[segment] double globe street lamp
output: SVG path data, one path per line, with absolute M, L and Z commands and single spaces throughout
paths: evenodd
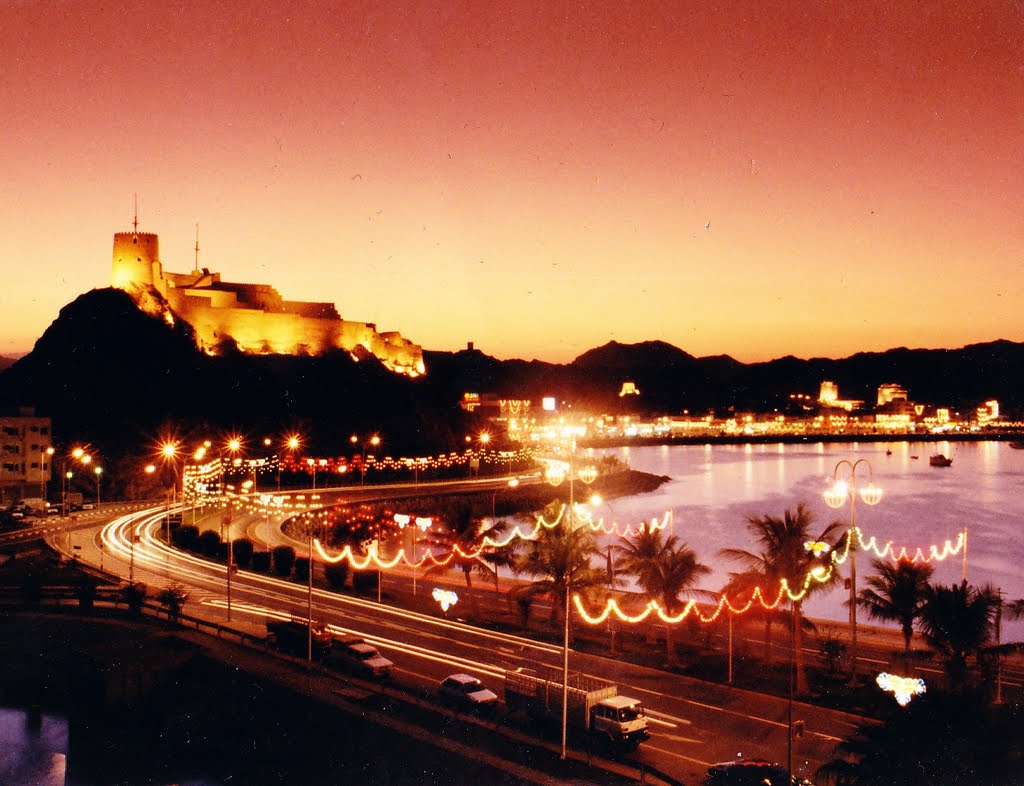
M 850 686 L 856 686 L 857 676 L 857 636 L 856 617 L 857 601 L 856 578 L 856 560 L 857 552 L 862 543 L 856 524 L 856 501 L 858 494 L 864 503 L 872 506 L 878 504 L 882 497 L 882 490 L 873 484 L 871 464 L 865 459 L 860 459 L 854 462 L 844 459 L 837 463 L 833 472 L 833 483 L 823 494 L 824 500 L 828 506 L 834 509 L 841 508 L 850 500 L 850 527 L 848 533 L 847 549 L 850 559 L 850 586 L 849 613 L 851 637 L 851 669 Z M 858 469 L 863 466 L 867 470 L 868 478 L 868 486 L 857 489 Z M 849 471 L 849 482 L 840 478 L 840 469 L 846 467 Z
M 414 523 L 412 527 L 412 558 L 411 562 L 412 574 L 413 594 L 415 597 L 417 590 L 417 577 L 416 573 L 417 565 L 417 529 L 425 533 L 433 526 L 433 519 L 430 517 L 413 517 L 407 514 L 395 513 L 393 518 L 400 530 Z

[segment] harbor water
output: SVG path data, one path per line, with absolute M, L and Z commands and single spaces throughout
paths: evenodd
M 756 550 L 757 544 L 746 529 L 749 516 L 780 515 L 802 503 L 815 515 L 815 534 L 836 519 L 849 526 L 851 504 L 832 510 L 822 496 L 834 476 L 863 488 L 872 481 L 884 494 L 876 506 L 856 500 L 856 522 L 865 540 L 875 537 L 880 548 L 889 542 L 912 553 L 919 548 L 929 555 L 932 546 L 956 545 L 960 534 L 967 530 L 966 572 L 969 583 L 1000 588 L 1006 601 L 1024 598 L 1024 452 L 999 441 L 957 442 L 927 442 L 653 446 L 589 451 L 591 459 L 611 454 L 638 470 L 672 478 L 657 491 L 604 504 L 594 514 L 625 526 L 671 513 L 673 529 L 713 571 L 700 586 L 717 592 L 740 566 L 718 554 L 724 548 Z M 811 598 L 805 608 L 810 616 L 839 622 L 849 618 L 842 602 L 848 597 L 840 588 Z M 933 583 L 960 583 L 964 569 L 963 551 L 934 562 Z M 1002 641 L 1024 641 L 1024 621 L 1008 621 L 1004 616 Z M 858 560 L 858 589 L 871 572 L 872 553 L 861 551 Z M 930 466 L 929 457 L 937 452 L 953 459 L 951 467 Z M 850 464 L 856 464 L 856 478 L 852 476 Z

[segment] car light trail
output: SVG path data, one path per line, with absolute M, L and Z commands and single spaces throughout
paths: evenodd
M 380 648 L 391 650 L 456 667 L 471 669 L 498 678 L 504 678 L 506 670 L 479 661 L 436 652 L 427 648 L 382 637 L 354 629 L 328 623 L 327 628 L 333 634 L 339 636 L 357 636 Z M 293 619 L 292 615 L 265 607 L 257 606 L 240 607 L 233 604 L 233 610 L 286 621 Z M 226 607 L 226 602 L 217 599 L 203 601 L 203 605 L 215 607 Z
M 113 552 L 127 559 L 131 554 L 130 533 L 140 532 L 140 541 L 135 546 L 135 561 L 162 569 L 170 564 L 164 560 L 175 559 L 174 573 L 205 586 L 218 584 L 226 573 L 226 566 L 170 548 L 152 534 L 162 525 L 165 510 L 161 508 L 116 520 L 103 529 L 103 539 Z M 481 647 L 492 653 L 502 644 L 557 656 L 559 649 L 507 634 L 483 630 L 461 623 L 338 595 L 317 589 L 314 594 L 322 601 L 351 606 L 458 633 L 471 634 L 488 642 Z M 375 636 L 359 633 L 368 639 L 391 649 L 396 649 L 439 662 L 472 668 L 492 676 L 503 677 L 504 670 L 475 660 L 453 656 Z M 296 585 L 285 580 L 245 572 L 243 587 L 289 604 L 297 602 Z M 270 613 L 262 610 L 256 613 L 288 619 L 293 615 L 280 611 Z

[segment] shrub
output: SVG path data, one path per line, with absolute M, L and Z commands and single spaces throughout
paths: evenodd
M 148 588 L 146 584 L 140 582 L 136 582 L 123 588 L 123 597 L 130 611 L 136 615 L 141 614 L 142 609 L 148 594 Z
M 272 552 L 272 561 L 275 574 L 282 577 L 286 577 L 290 575 L 295 562 L 295 552 L 293 548 L 289 546 L 276 546 Z
M 197 527 L 191 525 L 187 525 L 172 530 L 171 534 L 172 544 L 180 549 L 188 551 L 196 551 L 199 538 L 199 532 Z
M 233 556 L 234 563 L 242 569 L 247 569 L 252 560 L 254 549 L 254 543 L 249 539 L 244 537 L 236 539 L 232 542 Z
M 378 573 L 376 569 L 371 570 L 357 570 L 352 573 L 352 582 L 353 590 L 358 594 L 369 594 L 376 593 L 378 586 Z
M 344 560 L 334 563 L 330 562 L 324 563 L 323 570 L 327 581 L 331 589 L 337 591 L 342 589 L 346 582 L 349 571 L 349 563 Z
M 35 570 L 30 568 L 24 575 L 22 581 L 22 591 L 24 599 L 30 603 L 36 603 L 40 602 L 42 596 L 43 580 L 42 576 Z
M 198 537 L 198 552 L 208 557 L 215 558 L 218 556 L 222 544 L 221 539 L 218 533 L 212 530 L 206 530 Z
M 92 577 L 88 575 L 82 575 L 79 579 L 76 588 L 76 595 L 79 602 L 79 608 L 84 612 L 88 612 L 92 610 L 97 596 L 97 581 Z
M 169 620 L 174 623 L 178 622 L 182 608 L 187 600 L 188 595 L 183 586 L 174 583 L 173 585 L 160 591 L 157 595 L 156 599 L 161 605 L 165 607 Z
M 825 666 L 827 672 L 829 676 L 834 676 L 840 671 L 840 664 L 845 657 L 847 649 L 845 643 L 840 640 L 835 634 L 829 633 L 819 642 L 819 654 Z
M 252 569 L 257 572 L 268 573 L 270 569 L 271 561 L 271 557 L 270 552 L 264 551 L 259 551 L 252 554 Z
M 308 557 L 296 557 L 294 565 L 294 579 L 299 582 L 307 582 L 309 578 L 309 571 L 310 561 Z

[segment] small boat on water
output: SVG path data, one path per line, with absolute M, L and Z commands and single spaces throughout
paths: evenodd
M 953 460 L 940 453 L 932 455 L 929 459 L 929 464 L 934 467 L 948 467 L 952 465 Z
M 1024 440 L 1015 440 L 1008 443 L 1010 448 L 1018 450 L 1024 450 Z

